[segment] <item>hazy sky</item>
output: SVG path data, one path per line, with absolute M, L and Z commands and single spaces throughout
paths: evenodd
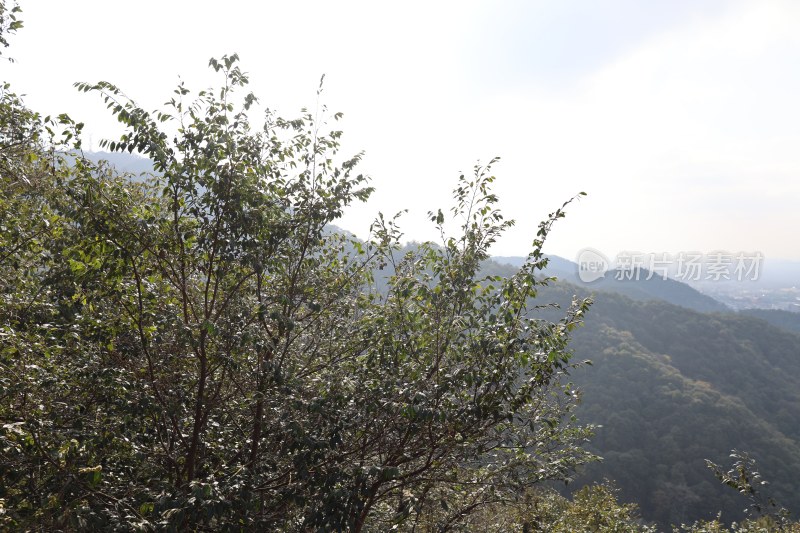
M 362 168 L 378 189 L 370 203 L 352 209 L 339 224 L 363 237 L 378 210 L 390 214 L 408 207 L 403 224 L 408 239 L 434 238 L 425 212 L 450 205 L 450 192 L 460 171 L 470 172 L 475 162 L 502 156 L 495 170 L 503 212 L 518 224 L 492 251 L 497 255 L 524 255 L 540 220 L 579 190 L 590 195 L 571 208 L 552 236 L 546 251 L 570 258 L 587 245 L 606 252 L 761 251 L 769 258 L 800 258 L 800 1 L 637 1 L 336 2 L 152 1 L 22 0 L 24 27 L 12 41 L 14 64 L 2 63 L 3 75 L 34 109 L 47 113 L 67 112 L 85 123 L 94 143 L 121 131 L 96 96 L 77 93 L 72 82 L 109 80 L 150 110 L 169 99 L 179 76 L 192 88 L 203 88 L 217 82 L 207 66 L 208 59 L 237 51 L 262 103 L 287 115 L 316 103 L 315 91 L 321 74 L 327 74 L 323 100 L 331 110 L 344 112 L 345 150 L 367 152 Z

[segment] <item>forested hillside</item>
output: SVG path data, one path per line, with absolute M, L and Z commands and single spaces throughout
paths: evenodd
M 714 516 L 720 510 L 725 520 L 740 519 L 744 507 L 741 497 L 719 485 L 705 466 L 704 459 L 723 462 L 732 448 L 751 452 L 761 465 L 761 472 L 771 483 L 766 491 L 789 508 L 800 511 L 800 494 L 796 480 L 800 478 L 800 351 L 800 337 L 757 320 L 732 314 L 701 314 L 660 301 L 638 302 L 617 294 L 598 291 L 584 327 L 577 332 L 571 345 L 577 357 L 591 359 L 594 365 L 574 371 L 573 379 L 582 392 L 582 403 L 577 413 L 582 421 L 599 425 L 590 447 L 605 459 L 599 464 L 591 465 L 577 483 L 608 478 L 616 481 L 625 500 L 639 502 L 644 517 L 657 521 L 662 527 Z M 581 288 L 561 283 L 542 292 L 543 297 L 565 302 L 574 294 L 587 295 Z
M 745 309 L 740 311 L 740 314 L 755 317 L 765 321 L 773 325 L 796 333 L 800 333 L 800 313 L 774 309 Z
M 759 463 L 761 473 L 769 482 L 764 494 L 799 513 L 800 445 L 800 336 L 791 332 L 799 314 L 771 311 L 704 313 L 690 308 L 726 308 L 688 286 L 672 280 L 645 279 L 576 285 L 565 280 L 575 280 L 575 264 L 557 257 L 543 272 L 560 277 L 559 281 L 539 290 L 539 300 L 568 305 L 573 297 L 592 297 L 592 307 L 570 343 L 577 360 L 591 360 L 593 365 L 576 368 L 570 376 L 581 393 L 581 403 L 576 413 L 582 422 L 598 425 L 589 448 L 604 459 L 587 467 L 571 487 L 609 479 L 620 488 L 620 500 L 637 502 L 645 519 L 655 521 L 662 530 L 701 519 L 713 519 L 720 511 L 725 522 L 742 519 L 747 500 L 717 482 L 704 461 L 725 462 L 732 449 L 750 452 Z M 498 258 L 484 267 L 488 273 L 510 276 L 522 258 Z M 656 296 L 677 286 L 670 298 L 685 305 L 675 305 Z M 544 318 L 554 316 L 550 308 L 535 311 Z

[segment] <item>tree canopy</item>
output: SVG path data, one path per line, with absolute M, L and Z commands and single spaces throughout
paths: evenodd
M 446 530 L 461 527 L 472 513 L 490 504 L 514 504 L 526 488 L 545 480 L 568 478 L 574 467 L 592 457 L 578 446 L 589 433 L 568 419 L 576 396 L 563 378 L 571 365 L 567 341 L 589 303 L 576 300 L 555 323 L 527 317 L 526 309 L 542 282 L 536 274 L 546 263 L 541 248 L 553 224 L 564 215 L 563 206 L 542 223 L 525 266 L 509 279 L 479 274 L 489 246 L 510 224 L 497 209 L 490 163 L 458 178 L 452 209 L 429 214 L 443 238 L 401 254 L 398 218 L 377 217 L 367 242 L 330 229 L 345 208 L 371 194 L 367 178 L 356 171 L 360 156 L 341 157 L 339 119 L 322 108 L 288 120 L 269 113 L 258 127 L 251 125 L 252 94 L 239 95 L 248 82 L 234 54 L 209 63 L 222 76 L 222 87 L 193 93 L 181 84 L 164 111 L 146 112 L 111 83 L 77 84 L 79 90 L 98 94 L 126 129 L 120 139 L 104 145 L 112 151 L 135 151 L 153 160 L 155 173 L 142 180 L 84 158 L 78 141 L 81 126 L 66 116 L 42 120 L 6 88 L 2 103 L 2 151 L 0 309 L 0 500 L 4 527 L 65 529 L 180 529 L 385 530 L 392 527 Z

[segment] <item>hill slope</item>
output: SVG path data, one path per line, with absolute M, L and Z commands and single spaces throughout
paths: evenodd
M 738 312 L 741 314 L 754 317 L 765 321 L 777 327 L 796 333 L 800 333 L 800 313 L 773 309 L 745 309 Z
M 583 422 L 601 425 L 590 447 L 606 460 L 590 467 L 578 483 L 609 478 L 617 481 L 624 499 L 639 502 L 644 516 L 662 526 L 711 517 L 720 509 L 725 520 L 739 519 L 746 502 L 738 495 L 717 483 L 705 466 L 705 458 L 723 464 L 732 448 L 750 452 L 759 462 L 763 477 L 771 482 L 769 493 L 796 513 L 800 511 L 800 406 L 800 337 L 747 316 L 697 313 L 662 301 L 637 302 L 619 294 L 598 292 L 585 324 L 574 336 L 572 347 L 578 359 L 590 358 L 594 365 L 576 370 L 573 376 L 576 384 L 583 392 L 583 403 L 577 415 Z M 583 288 L 559 283 L 540 292 L 541 300 L 565 303 L 574 294 L 589 295 Z
M 557 256 L 548 256 L 549 262 L 546 274 L 575 285 L 589 291 L 607 291 L 621 294 L 638 301 L 661 300 L 683 307 L 697 311 L 706 312 L 724 312 L 730 310 L 726 305 L 700 292 L 686 284 L 669 278 L 665 279 L 657 275 L 650 276 L 649 271 L 641 269 L 636 277 L 628 277 L 620 275 L 614 270 L 607 272 L 603 278 L 589 283 L 582 282 L 578 276 L 578 264 Z M 520 266 L 524 261 L 523 257 L 494 257 L 495 262 L 512 266 Z

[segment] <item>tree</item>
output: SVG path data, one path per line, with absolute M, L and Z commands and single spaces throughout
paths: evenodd
M 756 462 L 748 453 L 732 450 L 730 456 L 734 461 L 731 468 L 725 472 L 723 467 L 706 459 L 706 464 L 722 484 L 735 490 L 744 496 L 749 500 L 749 505 L 746 511 L 749 518 L 765 528 L 788 528 L 792 526 L 789 511 L 776 503 L 773 498 L 764 495 L 761 489 L 768 484 L 756 469 Z M 800 526 L 796 522 L 793 526 Z
M 549 487 L 538 487 L 526 491 L 519 504 L 513 507 L 499 505 L 486 507 L 477 512 L 469 518 L 469 531 L 519 531 L 526 533 L 546 531 L 550 533 L 596 532 L 653 533 L 657 529 L 643 524 L 635 504 L 626 504 L 618 502 L 617 491 L 612 485 L 604 484 L 585 485 L 569 498 L 560 495 L 558 491 Z
M 10 3 L 10 7 L 4 0 L 0 4 L 0 49 L 9 47 L 8 35 L 15 33 L 18 29 L 22 28 L 22 22 L 18 17 L 21 9 L 16 2 Z
M 541 224 L 526 264 L 511 279 L 480 275 L 490 245 L 510 225 L 497 210 L 490 164 L 458 179 L 452 212 L 460 230 L 449 238 L 443 211 L 429 215 L 442 234 L 442 245 L 426 243 L 401 255 L 397 219 L 377 218 L 367 243 L 332 229 L 330 224 L 353 202 L 366 200 L 372 190 L 356 169 L 360 155 L 342 160 L 338 153 L 341 131 L 329 128 L 326 108 L 288 121 L 268 113 L 263 127 L 253 129 L 248 116 L 256 97 L 237 93 L 248 82 L 234 55 L 210 62 L 225 80 L 220 90 L 200 91 L 195 97 L 181 84 L 164 112 L 145 112 L 111 83 L 77 84 L 79 90 L 99 93 L 126 129 L 120 140 L 105 145 L 113 151 L 138 151 L 153 160 L 156 173 L 144 182 L 83 158 L 79 149 L 66 158 L 40 137 L 54 128 L 9 111 L 16 103 L 3 100 L 3 131 L 37 131 L 12 151 L 3 149 L 4 164 L 26 169 L 25 173 L 3 169 L 3 225 L 19 229 L 4 235 L 0 353 L 4 376 L 0 393 L 0 489 L 4 526 L 21 528 L 383 530 L 390 526 L 450 530 L 487 504 L 513 504 L 525 488 L 548 479 L 566 479 L 575 466 L 591 458 L 578 446 L 588 433 L 568 418 L 576 394 L 562 379 L 572 365 L 566 343 L 589 303 L 577 300 L 555 324 L 526 317 L 526 309 L 542 283 L 543 243 L 564 206 Z M 76 141 L 81 126 L 62 115 L 63 141 Z

